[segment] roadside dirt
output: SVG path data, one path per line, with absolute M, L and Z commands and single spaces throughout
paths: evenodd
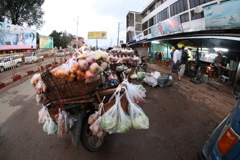
M 226 85 L 213 80 L 210 80 L 206 83 L 194 84 L 196 83 L 191 82 L 189 77 L 183 76 L 182 81 L 178 81 L 177 79 L 177 75 L 178 74 L 174 73 L 170 75 L 172 75 L 174 83 L 172 84 L 176 86 L 176 87 L 179 93 L 181 93 L 187 97 L 189 99 L 201 104 L 204 104 L 209 107 L 210 110 L 215 113 L 218 117 L 222 119 L 231 112 L 235 105 L 237 101 L 234 96 L 233 91 L 233 86 L 228 86 Z M 149 70 L 152 71 L 158 71 L 162 74 L 168 74 L 170 70 L 170 68 L 165 66 L 160 66 L 156 64 L 149 64 Z

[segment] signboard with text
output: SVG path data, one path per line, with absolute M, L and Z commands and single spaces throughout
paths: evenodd
M 53 48 L 53 38 L 52 37 L 44 36 L 40 36 L 39 42 L 40 44 L 39 43 L 40 48 Z
M 88 32 L 88 39 L 106 39 L 107 37 L 107 32 L 105 31 L 91 31 L 93 32 Z
M 27 28 L 20 26 L 10 24 L 2 22 L 0 22 L 0 50 L 23 49 L 36 49 L 36 39 L 37 39 L 36 35 L 36 31 L 29 28 Z
M 204 9 L 205 21 L 206 28 L 216 28 L 235 27 L 240 27 L 240 0 L 234 0 L 230 1 L 214 5 L 210 6 L 209 6 Z

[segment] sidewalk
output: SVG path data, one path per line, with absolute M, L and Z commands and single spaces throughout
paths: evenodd
M 172 89 L 174 89 L 181 94 L 185 95 L 185 96 L 194 101 L 208 106 L 212 112 L 215 112 L 220 118 L 224 118 L 234 107 L 237 101 L 234 96 L 233 91 L 233 86 L 228 86 L 224 84 L 222 84 L 218 82 L 209 80 L 207 83 L 204 83 L 196 84 L 190 81 L 190 78 L 184 76 L 181 81 L 177 81 L 177 75 L 178 74 L 175 73 L 171 74 L 173 78 L 173 84 Z M 152 71 L 158 71 L 162 74 L 167 74 L 170 72 L 170 68 L 165 66 L 160 66 L 156 64 L 149 64 L 149 70 Z

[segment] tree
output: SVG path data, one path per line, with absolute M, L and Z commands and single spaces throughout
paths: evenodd
M 67 48 L 67 45 L 71 42 L 72 38 L 72 36 L 66 32 L 58 32 L 55 30 L 48 36 L 53 37 L 54 45 L 55 46 L 58 48 L 62 47 L 63 48 Z
M 0 0 L 0 20 L 5 21 L 7 21 L 12 24 L 17 25 L 23 26 L 24 22 L 25 23 L 30 27 L 35 25 L 37 29 L 41 28 L 44 23 L 43 17 L 44 13 L 41 8 L 41 7 L 44 2 L 44 0 Z

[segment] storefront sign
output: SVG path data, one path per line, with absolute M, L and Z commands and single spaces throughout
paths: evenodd
M 151 38 L 160 36 L 163 34 L 160 33 L 159 24 L 157 24 L 151 27 Z
M 7 23 L 1 22 L 0 23 L 0 50 L 17 49 L 36 49 L 36 31 L 29 28 L 25 28 L 21 26 L 13 25 Z
M 204 9 L 205 21 L 206 28 L 216 28 L 235 27 L 240 27 L 240 0 L 233 0 L 231 1 L 222 3 L 210 6 L 209 6 Z
M 142 32 L 140 35 L 139 33 L 136 37 L 136 41 L 140 41 L 140 40 L 144 39 L 144 36 Z
M 159 23 L 159 27 L 158 25 L 161 34 L 165 34 L 164 35 L 177 32 L 181 32 L 182 30 L 182 26 L 180 22 L 180 18 L 179 16 L 175 16 L 177 17 L 170 18 Z

